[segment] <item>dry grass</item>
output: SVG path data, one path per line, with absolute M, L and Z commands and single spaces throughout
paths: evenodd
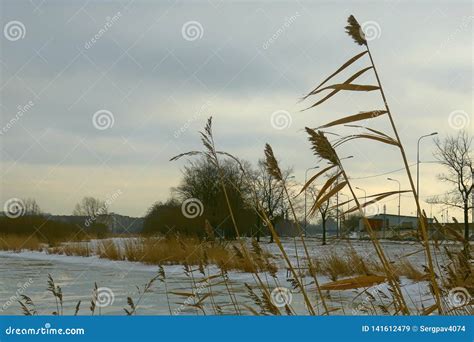
M 77 256 L 88 257 L 92 255 L 93 254 L 88 244 L 86 243 L 67 243 L 56 247 L 52 247 L 47 250 L 48 254 L 60 254 L 70 256 Z
M 271 261 L 272 257 L 268 252 L 260 250 L 244 253 L 233 243 L 225 244 L 207 241 L 202 241 L 196 238 L 188 237 L 176 237 L 160 238 L 154 237 L 125 239 L 121 240 L 107 239 L 98 241 L 96 248 L 92 248 L 90 244 L 84 241 L 63 243 L 49 248 L 34 236 L 28 237 L 12 234 L 0 236 L 0 250 L 6 250 L 18 252 L 22 250 L 34 250 L 39 251 L 44 248 L 48 254 L 89 257 L 95 255 L 105 259 L 116 260 L 126 260 L 158 265 L 163 264 L 202 265 L 214 264 L 225 270 L 238 270 L 246 272 L 267 271 L 274 274 L 278 269 Z
M 359 275 L 384 275 L 384 268 L 377 262 L 373 260 L 364 260 L 352 247 L 343 252 L 332 252 L 328 255 L 314 261 L 314 265 L 318 273 L 328 276 L 333 281 L 343 278 Z M 428 275 L 415 267 L 411 262 L 406 259 L 402 259 L 399 263 L 393 265 L 394 276 L 398 277 L 403 276 L 415 281 L 429 280 Z
M 339 256 L 337 253 L 333 252 L 329 255 L 324 257 L 320 260 L 315 261 L 314 265 L 315 264 L 317 268 L 317 272 L 321 274 L 327 275 L 331 280 L 335 281 L 340 277 L 344 277 L 349 276 L 355 274 L 348 261 L 346 258 Z
M 224 244 L 207 241 L 202 241 L 196 238 L 188 237 L 170 237 L 166 238 L 148 237 L 146 238 L 138 238 L 118 240 L 109 239 L 99 241 L 95 250 L 86 243 L 71 243 L 49 248 L 48 254 L 62 254 L 70 256 L 81 256 L 85 257 L 97 255 L 101 258 L 113 260 L 125 260 L 157 265 L 166 264 L 197 265 L 203 265 L 214 264 L 223 270 L 238 270 L 246 272 L 267 271 L 273 274 L 277 271 L 277 266 L 271 262 L 272 255 L 260 249 L 243 254 L 233 243 Z
M 37 237 L 33 235 L 29 236 L 19 235 L 13 235 L 9 234 L 0 236 L 0 250 L 8 250 L 16 252 L 20 252 L 22 250 L 36 250 L 38 251 L 42 249 L 43 245 Z
M 468 249 L 465 248 L 456 252 L 445 247 L 445 251 L 449 261 L 444 267 L 447 276 L 443 278 L 444 285 L 446 288 L 465 287 L 474 298 L 474 267 L 472 251 L 473 251 L 472 246 Z
M 316 272 L 328 276 L 332 281 L 336 281 L 338 278 L 351 276 L 354 275 L 364 275 L 373 274 L 368 265 L 352 248 L 342 253 L 333 251 L 328 255 L 314 261 Z
M 170 237 L 165 239 L 159 238 L 147 238 L 130 240 L 126 240 L 124 244 L 124 253 L 123 258 L 130 261 L 138 261 L 151 264 L 178 264 L 197 265 L 216 264 L 221 268 L 227 270 L 239 270 L 247 272 L 262 271 L 275 271 L 276 266 L 269 262 L 267 262 L 270 256 L 267 252 L 259 255 L 252 251 L 248 257 L 231 244 L 226 245 L 205 241 L 201 241 L 196 238 L 186 238 Z
M 420 271 L 412 264 L 406 259 L 402 259 L 400 263 L 395 266 L 395 270 L 397 275 L 400 276 L 404 276 L 411 280 L 416 281 L 429 280 L 429 275 Z
M 104 240 L 99 242 L 98 247 L 96 252 L 99 257 L 101 258 L 115 260 L 123 260 L 124 258 L 123 254 L 120 249 L 118 245 L 113 241 L 115 240 Z

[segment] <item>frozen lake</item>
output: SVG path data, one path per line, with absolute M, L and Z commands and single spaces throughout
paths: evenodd
M 38 253 L 27 252 L 14 255 L 0 255 L 0 271 L 3 276 L 0 279 L 1 314 L 17 315 L 22 314 L 20 306 L 17 300 L 18 294 L 25 294 L 31 297 L 37 308 L 39 314 L 50 314 L 57 309 L 54 298 L 47 290 L 47 274 L 51 274 L 56 284 L 62 288 L 64 299 L 64 314 L 73 314 L 78 301 L 81 300 L 81 308 L 78 314 L 91 315 L 89 308 L 95 281 L 98 287 L 109 288 L 113 294 L 113 302 L 108 302 L 107 306 L 97 308 L 96 314 L 125 315 L 124 309 L 127 305 L 126 301 L 128 296 L 132 297 L 135 302 L 139 295 L 136 286 L 142 287 L 157 273 L 158 267 L 145 265 L 133 265 L 132 263 L 91 258 L 42 255 Z M 137 314 L 169 315 L 170 311 L 163 283 L 156 281 L 149 292 L 143 296 Z M 165 270 L 167 277 L 167 291 L 190 292 L 190 279 L 186 277 L 182 266 L 166 266 Z M 199 312 L 187 306 L 182 306 L 184 300 L 180 297 L 170 296 L 170 304 L 172 313 L 185 314 L 199 314 Z M 235 290 L 245 295 L 243 284 L 231 282 Z M 218 296 L 224 309 L 228 301 L 223 296 Z M 222 287 L 217 287 L 213 290 L 218 294 Z M 249 301 L 245 297 L 241 301 Z
M 22 315 L 21 307 L 17 301 L 21 293 L 31 297 L 39 314 L 50 314 L 57 309 L 54 298 L 47 290 L 47 275 L 51 274 L 57 285 L 62 288 L 64 299 L 64 314 L 73 314 L 77 302 L 81 299 L 80 315 L 91 315 L 89 308 L 94 285 L 109 289 L 113 295 L 113 303 L 109 298 L 108 306 L 97 308 L 96 314 L 111 315 L 123 315 L 129 295 L 136 302 L 138 298 L 137 286 L 142 287 L 157 274 L 158 266 L 122 261 L 114 261 L 92 257 L 53 255 L 40 252 L 26 252 L 17 253 L 0 251 L 0 271 L 2 275 L 0 279 L 0 314 Z M 149 293 L 144 295 L 137 311 L 138 315 L 169 315 L 170 311 L 179 314 L 203 314 L 199 311 L 183 304 L 186 298 L 170 292 L 191 292 L 191 278 L 185 275 L 183 267 L 179 265 L 164 266 L 167 290 L 162 282 L 156 280 Z M 391 260 L 397 261 L 405 257 L 420 269 L 425 262 L 419 244 L 411 243 L 384 242 L 384 247 Z M 333 314 L 362 314 L 354 310 L 366 296 L 357 297 L 357 290 L 327 292 L 327 302 L 339 308 Z M 426 307 L 432 304 L 425 281 L 414 282 L 401 277 L 402 291 L 410 297 L 409 307 L 418 308 L 422 305 Z M 256 282 L 252 274 L 240 272 L 228 272 L 229 283 L 239 303 L 254 306 L 244 283 L 255 286 Z M 311 256 L 317 257 L 347 247 L 347 242 L 343 241 L 320 247 L 319 241 L 308 239 Z M 211 288 L 217 304 L 223 308 L 223 313 L 234 314 L 227 290 L 223 285 L 216 285 Z M 291 283 L 286 278 L 286 268 L 282 260 L 277 260 L 279 267 L 277 274 L 277 282 L 268 274 L 262 272 L 261 277 L 272 287 L 282 286 L 291 288 Z M 365 241 L 352 241 L 351 244 L 361 256 L 371 259 L 375 258 L 371 244 Z M 301 257 L 303 253 L 300 243 L 296 243 L 291 239 L 285 239 L 284 244 L 290 257 L 294 262 L 297 254 Z M 291 304 L 296 312 L 306 314 L 301 294 L 295 290 Z M 279 252 L 275 244 L 262 243 L 262 247 L 278 256 Z M 218 267 L 210 266 L 206 271 L 206 276 L 220 273 Z M 327 276 L 317 276 L 320 284 L 330 282 Z M 378 285 L 378 290 L 388 293 L 386 286 Z M 310 283 L 312 278 L 306 276 L 304 280 L 306 284 Z M 215 313 L 207 306 L 206 315 Z M 169 304 L 165 293 L 169 293 Z

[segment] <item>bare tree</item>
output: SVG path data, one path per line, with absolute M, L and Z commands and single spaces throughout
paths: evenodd
M 433 156 L 443 165 L 447 167 L 448 171 L 438 175 L 439 180 L 451 185 L 452 189 L 442 196 L 435 196 L 429 199 L 429 203 L 441 204 L 457 208 L 463 210 L 464 222 L 464 234 L 466 241 L 469 239 L 469 210 L 473 208 L 473 203 L 469 201 L 473 191 L 473 181 L 474 173 L 472 153 L 472 147 L 473 137 L 469 135 L 466 131 L 461 131 L 455 136 L 448 136 L 443 140 L 435 139 L 436 149 Z
M 322 245 L 326 245 L 327 225 L 329 219 L 333 216 L 332 210 L 332 198 L 330 197 L 325 201 L 319 206 L 318 206 L 317 210 L 320 216 L 320 220 L 322 228 L 323 233 L 322 236 Z M 316 188 L 312 187 L 311 187 L 307 189 L 310 193 L 314 201 L 316 200 L 317 196 L 320 192 L 320 190 Z M 311 212 L 310 216 L 315 214 L 315 212 Z
M 268 172 L 264 160 L 258 160 L 257 169 L 253 171 L 255 189 L 258 203 L 257 207 L 262 208 L 273 224 L 279 216 L 284 217 L 285 213 L 289 206 L 287 205 L 285 211 L 285 201 L 283 183 L 276 179 Z M 292 173 L 292 168 L 288 168 L 283 171 L 283 178 L 286 182 Z M 273 235 L 270 233 L 270 242 L 273 242 Z M 257 241 L 260 237 L 260 230 L 257 233 Z
M 35 199 L 31 198 L 27 198 L 23 200 L 25 212 L 26 217 L 27 216 L 36 216 L 41 215 L 41 210 L 38 204 Z
M 76 204 L 75 208 L 73 212 L 73 215 L 81 216 L 96 217 L 100 215 L 108 215 L 108 208 L 105 202 L 93 197 L 84 197 L 80 203 Z

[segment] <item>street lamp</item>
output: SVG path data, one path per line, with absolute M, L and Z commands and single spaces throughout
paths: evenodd
M 307 220 L 307 188 L 305 188 L 304 195 L 304 233 L 306 236 Z M 309 170 L 316 169 L 320 167 L 318 166 L 314 166 L 316 167 L 307 168 L 305 171 L 305 186 L 307 182 L 307 174 Z
M 284 220 L 286 214 L 286 219 L 288 219 L 288 215 L 287 210 L 284 205 L 284 198 L 283 194 L 284 190 L 282 189 L 281 203 L 282 207 L 282 215 Z M 284 183 L 283 185 L 285 188 L 286 184 L 286 181 L 290 179 L 294 179 L 296 177 L 294 176 L 289 176 L 284 179 Z
M 366 213 L 366 207 L 365 207 L 367 195 L 366 196 L 366 191 L 363 189 L 359 187 L 354 187 L 357 189 L 364 192 L 364 208 L 363 213 L 364 211 L 364 217 Z
M 417 193 L 418 199 L 420 198 L 419 183 L 419 166 L 420 162 L 419 153 L 420 142 L 423 138 L 436 135 L 438 134 L 438 132 L 434 132 L 429 134 L 421 136 L 418 140 L 417 145 L 417 189 Z M 418 210 L 417 212 L 417 218 L 419 215 Z
M 347 198 L 348 212 L 350 209 L 349 204 L 350 200 L 349 196 L 343 193 L 340 193 L 338 194 Z M 344 214 L 340 215 L 343 217 L 344 217 Z M 337 205 L 337 208 L 339 208 L 339 205 Z M 338 213 L 338 219 L 339 217 L 339 211 Z M 339 229 L 339 224 L 338 226 L 338 231 Z M 343 234 L 340 235 L 343 236 Z M 339 230 L 338 233 L 339 235 Z
M 339 235 L 340 228 L 339 215 L 339 190 L 336 194 L 336 236 L 338 239 Z M 340 161 L 353 158 L 355 156 L 351 155 L 343 158 L 340 158 L 339 161 Z M 336 180 L 336 184 L 337 186 L 339 179 L 339 175 Z
M 347 197 L 347 208 L 349 212 L 350 209 L 350 197 L 347 195 L 343 193 L 340 193 L 340 195 L 345 197 L 346 199 Z
M 395 179 L 391 178 L 387 178 L 387 180 L 397 182 L 398 184 L 399 189 L 398 190 L 398 226 L 400 229 L 400 217 L 401 193 L 401 185 L 399 181 Z

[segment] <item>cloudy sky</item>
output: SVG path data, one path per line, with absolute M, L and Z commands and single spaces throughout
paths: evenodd
M 35 198 L 45 212 L 68 214 L 83 196 L 89 195 L 105 199 L 120 190 L 121 194 L 112 204 L 111 211 L 134 216 L 142 216 L 154 201 L 167 199 L 170 188 L 178 183 L 183 162 L 168 162 L 171 156 L 200 147 L 198 133 L 210 114 L 214 119 L 215 138 L 220 148 L 255 163 L 262 156 L 264 142 L 270 142 L 283 165 L 294 167 L 297 182 L 303 183 L 305 169 L 315 165 L 303 128 L 317 126 L 349 114 L 383 108 L 378 92 L 339 94 L 317 108 L 300 112 L 315 99 L 301 103 L 297 100 L 361 49 L 344 32 L 347 15 L 354 14 L 366 30 L 371 50 L 411 164 L 416 163 L 416 143 L 419 136 L 436 131 L 443 137 L 463 128 L 473 133 L 472 100 L 472 42 L 473 14 L 471 1 L 286 1 L 276 2 L 264 1 L 226 2 L 218 0 L 195 1 L 87 1 L 1 1 L 1 77 L 0 102 L 1 204 L 11 198 Z M 403 189 L 408 187 L 407 179 L 397 150 L 386 146 L 359 141 L 340 149 L 340 156 L 353 155 L 345 164 L 354 183 L 369 193 L 396 189 L 398 184 L 385 180 L 388 176 L 400 180 Z M 433 141 L 429 137 L 421 142 L 421 197 L 443 193 L 447 188 L 435 178 L 442 169 L 432 162 Z M 384 116 L 365 123 L 392 134 Z M 364 57 L 338 80 L 343 80 L 369 63 Z M 402 202 L 402 214 L 414 214 L 412 203 L 407 195 Z M 397 200 L 386 200 L 387 212 L 396 213 Z M 373 74 L 367 73 L 358 83 L 374 84 Z M 433 214 L 440 216 L 439 208 L 433 208 Z M 348 133 L 347 128 L 333 130 Z

